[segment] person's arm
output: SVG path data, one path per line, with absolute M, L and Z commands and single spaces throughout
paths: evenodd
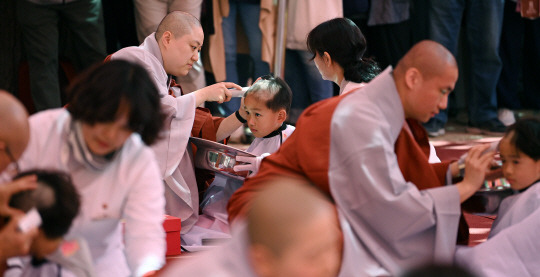
M 234 113 L 230 115 L 222 121 L 216 133 L 217 141 L 221 141 L 228 137 L 236 130 L 245 124 L 239 119 L 247 120 L 247 114 L 244 109 L 243 105 L 244 101 L 242 97 L 240 107 L 238 110 L 238 116 Z
M 460 202 L 462 203 L 476 192 L 484 182 L 486 173 L 493 159 L 495 153 L 494 151 L 486 152 L 490 147 L 489 143 L 484 145 L 479 145 L 472 148 L 465 159 L 465 173 L 464 177 L 462 181 L 456 184 L 459 192 L 460 198 Z
M 238 85 L 230 82 L 220 82 L 222 83 L 217 83 L 200 89 L 193 92 L 196 96 L 196 107 L 200 106 L 207 101 L 212 102 L 216 102 L 221 103 L 230 101 L 231 97 L 230 88 L 241 89 L 243 88 Z
M 157 270 L 164 264 L 166 248 L 165 241 L 165 233 L 162 226 L 165 202 L 164 197 L 164 186 L 156 164 L 152 162 L 153 158 L 149 150 L 137 157 L 137 161 L 130 169 L 130 188 L 126 200 L 123 212 L 123 217 L 125 220 L 125 233 L 124 235 L 126 259 L 131 270 L 133 276 L 142 276 L 150 271 Z

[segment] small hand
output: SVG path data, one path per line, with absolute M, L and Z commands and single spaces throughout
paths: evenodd
M 261 163 L 264 158 L 270 155 L 269 153 L 265 153 L 260 156 L 253 157 L 243 156 L 236 156 L 236 161 L 240 162 L 244 162 L 246 164 L 238 165 L 234 166 L 233 170 L 237 172 L 240 171 L 251 171 L 250 177 L 251 176 L 255 175 L 258 171 Z

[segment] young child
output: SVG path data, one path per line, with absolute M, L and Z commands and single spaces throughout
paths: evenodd
M 497 217 L 493 224 L 489 237 L 493 237 L 504 229 L 521 221 L 535 210 L 540 207 L 540 185 L 536 185 L 540 182 L 540 120 L 532 118 L 520 120 L 508 128 L 505 135 L 501 140 L 499 144 L 499 149 L 502 162 L 503 175 L 513 188 L 518 194 L 505 198 L 500 205 Z
M 257 173 L 262 159 L 278 150 L 283 143 L 293 132 L 295 128 L 284 123 L 290 110 L 292 98 L 292 93 L 285 81 L 278 77 L 267 75 L 262 77 L 249 88 L 244 95 L 244 108 L 247 114 L 247 119 L 242 118 L 239 113 L 235 114 L 239 120 L 247 123 L 255 139 L 246 151 L 258 157 L 247 157 L 237 156 L 236 160 L 245 164 L 235 166 L 234 171 L 249 171 L 251 176 Z M 221 238 L 230 238 L 226 206 L 229 198 L 244 182 L 221 175 L 216 175 L 215 179 L 207 190 L 201 203 L 202 214 L 193 228 L 182 237 L 184 246 L 202 245 L 202 239 Z
M 70 228 L 73 220 L 79 211 L 80 203 L 80 198 L 68 175 L 60 172 L 35 170 L 19 174 L 15 179 L 30 175 L 36 175 L 38 185 L 35 190 L 21 192 L 13 195 L 9 203 L 11 207 L 27 212 L 33 208 L 37 209 L 42 221 L 38 229 L 38 233 L 32 242 L 29 253 L 32 257 L 21 257 L 8 260 L 8 269 L 4 276 L 94 276 L 90 253 L 84 240 L 76 240 L 68 241 L 63 238 Z
M 517 194 L 505 198 L 500 204 L 497 217 L 494 222 L 487 241 L 471 248 L 459 248 L 456 253 L 456 262 L 467 267 L 482 276 L 540 276 L 540 265 L 537 260 L 540 255 L 540 243 L 537 237 L 537 233 L 540 223 L 540 120 L 532 118 L 520 120 L 508 128 L 499 145 L 503 174 Z
M 255 277 L 304 276 L 323 277 L 338 276 L 341 266 L 342 253 L 344 242 L 340 231 L 338 215 L 335 206 L 319 191 L 311 184 L 307 180 L 277 177 L 258 194 L 245 220 L 241 218 L 233 230 L 233 238 L 226 244 L 201 254 L 192 258 L 172 263 L 164 268 L 159 276 L 232 276 Z M 355 276 L 346 274 L 341 276 Z

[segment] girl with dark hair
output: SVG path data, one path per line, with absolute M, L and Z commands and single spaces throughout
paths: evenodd
M 380 70 L 378 66 L 373 60 L 363 57 L 367 47 L 365 37 L 357 26 L 350 19 L 344 18 L 335 18 L 322 23 L 317 26 L 308 34 L 307 43 L 308 50 L 313 54 L 313 59 L 323 78 L 335 82 L 340 88 L 340 94 L 343 94 L 345 88 L 350 82 L 355 83 L 366 83 L 379 74 Z
M 164 211 L 164 191 L 161 176 L 152 150 L 146 145 L 155 141 L 161 129 L 164 117 L 161 111 L 158 90 L 143 67 L 124 61 L 112 61 L 94 67 L 81 76 L 68 90 L 69 100 L 68 108 L 43 111 L 30 117 L 30 142 L 19 162 L 20 169 L 43 168 L 69 172 L 81 198 L 81 209 L 66 237 L 84 237 L 88 243 L 93 260 L 97 276 L 140 276 L 150 271 L 159 269 L 164 264 L 165 243 L 162 222 Z

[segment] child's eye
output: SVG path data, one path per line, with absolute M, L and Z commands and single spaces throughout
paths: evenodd
M 261 114 L 257 113 L 256 112 L 255 116 L 258 117 L 263 116 Z
M 247 111 L 245 111 L 248 116 L 250 114 L 250 112 L 246 110 Z
M 519 164 L 519 160 L 513 160 L 512 163 L 516 165 Z

